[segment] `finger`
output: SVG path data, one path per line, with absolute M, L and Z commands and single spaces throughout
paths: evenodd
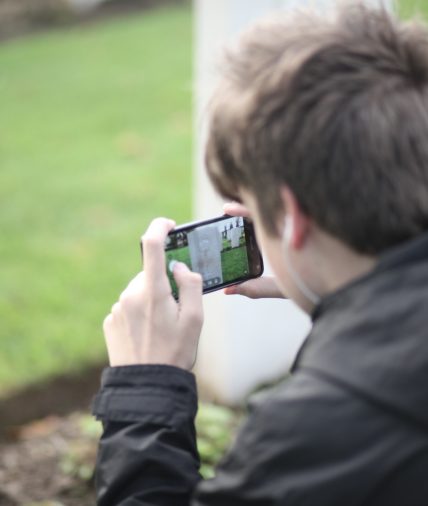
M 125 289 L 121 294 L 119 299 L 121 303 L 126 303 L 136 301 L 138 301 L 143 292 L 144 285 L 145 279 L 145 275 L 144 271 L 141 271 L 130 281 L 128 285 Z
M 122 304 L 121 302 L 117 302 L 112 306 L 111 313 L 111 317 L 112 322 L 115 326 L 119 325 L 119 326 L 123 325 L 125 321 L 125 317 L 123 311 Z
M 285 298 L 281 291 L 279 289 L 273 277 L 265 277 L 250 280 L 241 284 L 224 288 L 224 293 L 227 295 L 242 295 L 253 299 L 264 298 Z
M 165 240 L 170 230 L 174 228 L 176 222 L 163 218 L 155 218 L 151 223 L 142 238 L 144 267 L 147 284 L 151 287 L 155 286 L 164 288 L 169 285 L 165 270 L 165 259 L 164 248 Z
M 225 287 L 223 291 L 225 295 L 242 295 L 237 288 L 240 285 L 232 285 L 232 286 Z
M 119 302 L 117 302 L 112 306 L 111 311 L 111 313 L 113 317 L 117 317 L 121 312 L 121 306 Z
M 111 313 L 109 313 L 105 318 L 103 322 L 103 331 L 106 338 L 107 338 L 108 335 L 113 324 L 113 317 Z
M 141 287 L 141 286 L 144 282 L 145 275 L 144 271 L 140 271 L 137 275 L 132 278 L 125 289 L 124 292 L 129 290 L 132 291 Z
M 200 274 L 190 271 L 186 264 L 179 262 L 177 262 L 174 267 L 174 277 L 178 287 L 179 292 L 180 314 L 180 318 L 186 323 L 193 325 L 201 324 L 203 317 L 202 292 L 202 277 Z
M 232 202 L 224 204 L 223 209 L 225 213 L 231 216 L 241 216 L 249 218 L 250 214 L 247 208 L 242 204 L 235 202 Z

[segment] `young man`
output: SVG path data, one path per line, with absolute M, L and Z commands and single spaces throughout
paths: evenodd
M 213 480 L 201 481 L 193 421 L 197 407 L 196 383 L 191 372 L 203 319 L 200 277 L 179 263 L 173 271 L 181 292 L 179 305 L 172 298 L 165 270 L 163 243 L 174 222 L 161 218 L 154 220 L 144 235 L 145 271 L 132 280 L 103 324 L 112 368 L 104 372 L 102 388 L 94 403 L 94 413 L 105 424 L 98 455 L 97 483 L 99 505 L 214 506 L 321 505 L 427 506 L 428 498 L 428 31 L 423 27 L 394 20 L 384 11 L 348 5 L 333 19 L 320 19 L 311 14 L 280 17 L 257 26 L 244 35 L 236 49 L 230 52 L 221 83 L 212 102 L 206 158 L 209 174 L 220 193 L 243 203 L 225 206 L 230 215 L 247 213 L 254 221 L 258 239 L 274 271 L 276 284 L 266 279 L 227 291 L 255 296 L 288 295 L 313 318 L 313 329 L 294 363 L 292 379 L 254 400 L 247 420 Z

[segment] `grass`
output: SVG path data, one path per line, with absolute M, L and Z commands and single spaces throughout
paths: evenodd
M 191 15 L 189 6 L 158 10 L 101 24 L 29 37 L 0 46 L 0 97 L 2 113 L 0 117 L 0 259 L 0 393 L 19 385 L 106 358 L 100 323 L 121 291 L 140 268 L 139 237 L 153 216 L 166 214 L 179 222 L 189 220 L 191 196 Z
M 172 274 L 169 269 L 169 263 L 174 260 L 184 263 L 191 269 L 191 261 L 190 257 L 189 248 L 190 247 L 186 246 L 184 247 L 172 250 L 168 253 L 166 253 L 166 269 L 169 280 L 171 287 L 172 292 L 176 298 L 178 295 L 178 288 L 174 278 Z
M 222 251 L 221 256 L 221 261 L 223 276 L 223 282 L 226 283 L 243 277 L 244 274 L 248 272 L 249 268 L 248 262 L 248 258 L 245 245 L 232 249 L 226 251 Z M 173 276 L 169 270 L 168 266 L 171 261 L 174 260 L 185 263 L 190 268 L 192 268 L 190 253 L 188 245 L 177 249 L 174 249 L 166 253 L 166 269 L 173 293 L 177 294 L 178 290 Z M 223 241 L 223 247 L 230 247 L 230 241 Z
M 160 10 L 89 26 L 30 37 L 0 45 L 0 230 L 2 239 L 0 243 L 0 394 L 19 385 L 105 358 L 101 321 L 121 290 L 140 267 L 138 237 L 154 215 L 169 215 L 179 222 L 189 221 L 191 196 L 191 15 L 189 6 Z M 407 17 L 418 12 L 428 16 L 428 3 L 424 0 L 399 2 L 400 14 Z
M 427 19 L 428 17 L 428 4 L 426 0 L 398 0 L 397 5 L 398 11 L 400 15 L 405 18 L 409 18 L 417 16 L 421 16 Z
M 222 253 L 222 259 L 223 281 L 228 282 L 232 281 L 238 278 L 242 278 L 249 270 L 248 259 L 246 248 L 246 246 L 242 246 L 223 252 Z

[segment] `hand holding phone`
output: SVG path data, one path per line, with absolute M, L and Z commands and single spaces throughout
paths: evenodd
M 224 289 L 224 293 L 227 295 L 239 295 L 247 297 L 251 299 L 256 299 L 277 298 L 284 299 L 286 298 L 279 288 L 274 277 L 272 276 L 264 276 L 259 278 L 249 280 L 240 284 L 229 286 Z
M 238 283 L 261 276 L 263 272 L 263 261 L 256 240 L 252 223 L 247 219 L 241 216 L 230 217 L 226 215 L 209 220 L 191 223 L 176 228 L 168 234 L 165 245 L 166 269 L 174 298 L 178 299 L 178 288 L 173 275 L 174 267 L 178 262 L 184 263 L 193 271 L 201 274 L 203 282 L 203 293 L 207 293 Z
M 229 286 L 225 288 L 224 293 L 227 295 L 241 295 L 252 299 L 271 298 L 287 298 L 280 290 L 273 276 L 264 276 L 258 278 L 249 280 L 242 283 Z M 228 202 L 223 205 L 224 213 L 230 216 L 242 216 L 250 219 L 250 214 L 247 208 L 243 204 L 236 202 Z
M 111 366 L 119 366 L 139 364 L 166 364 L 190 370 L 195 360 L 198 342 L 203 320 L 202 293 L 202 280 L 200 275 L 192 272 L 183 264 L 177 265 L 174 271 L 175 280 L 180 290 L 180 304 L 176 303 L 171 295 L 168 278 L 165 272 L 165 261 L 164 244 L 168 233 L 175 224 L 164 218 L 158 218 L 152 222 L 141 240 L 144 246 L 144 272 L 140 272 L 129 284 L 104 321 L 104 332 Z

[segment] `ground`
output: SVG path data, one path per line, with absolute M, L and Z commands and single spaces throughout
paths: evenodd
M 94 484 L 94 468 L 98 438 L 101 432 L 101 425 L 86 413 L 74 413 L 65 417 L 50 416 L 17 428 L 13 434 L 13 440 L 0 442 L 0 506 L 91 506 L 95 505 Z M 213 467 L 224 453 L 240 420 L 240 412 L 202 403 L 197 417 L 198 445 L 202 461 L 201 472 L 206 479 L 214 474 Z
M 16 441 L 0 444 L 0 504 L 5 506 L 10 505 L 34 506 L 36 505 L 93 506 L 95 502 L 93 482 L 93 472 L 96 448 L 96 441 L 100 428 L 86 415 L 74 414 L 64 418 L 49 417 L 22 427 L 15 435 Z
M 0 407 L 1 423 L 10 425 L 0 441 L 0 506 L 94 506 L 93 471 L 99 428 L 88 415 L 88 411 L 59 416 L 47 415 L 55 406 L 69 412 L 71 393 L 55 375 L 80 363 L 105 360 L 100 322 L 120 290 L 139 268 L 138 237 L 152 216 L 166 214 L 180 222 L 189 220 L 191 195 L 191 10 L 185 6 L 95 25 L 51 32 L 10 42 L 0 47 L 2 113 L 0 127 L 2 168 L 0 176 L 0 227 L 7 241 L 1 241 L 0 292 L 0 380 L 3 395 L 11 395 Z M 213 406 L 202 407 L 199 416 L 199 448 L 203 461 L 203 476 L 212 476 L 214 466 L 228 444 L 239 417 L 232 412 Z M 51 376 L 59 387 L 53 399 L 44 387 L 12 395 L 12 388 Z M 404 16 L 414 13 L 414 6 L 428 14 L 428 2 L 401 1 L 399 5 Z M 85 387 L 87 396 L 97 387 Z M 168 179 L 170 185 L 158 184 Z

